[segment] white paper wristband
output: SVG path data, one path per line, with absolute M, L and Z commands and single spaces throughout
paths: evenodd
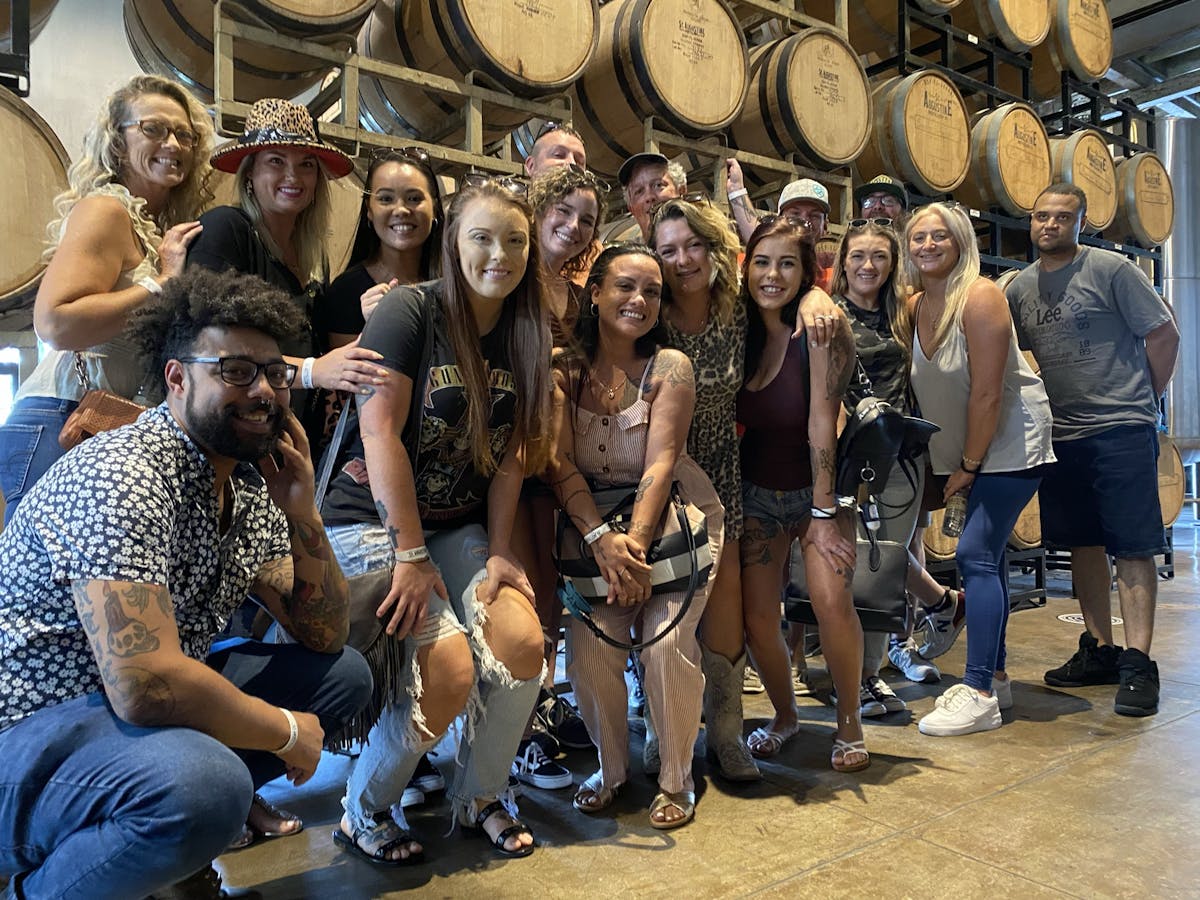
M 163 290 L 163 286 L 151 276 L 144 276 L 135 283 L 154 295 L 161 295 Z
M 302 387 L 306 389 L 313 389 L 314 385 L 312 379 L 313 368 L 315 363 L 315 357 L 308 357 L 303 360 L 300 374 Z
M 290 752 L 295 746 L 298 739 L 298 724 L 294 715 L 290 710 L 280 707 L 280 711 L 284 714 L 289 724 L 290 732 L 287 742 L 280 748 L 274 752 L 274 755 L 280 755 Z
M 728 192 L 727 199 L 731 201 L 744 196 L 748 196 L 748 189 L 744 188 L 739 189 Z

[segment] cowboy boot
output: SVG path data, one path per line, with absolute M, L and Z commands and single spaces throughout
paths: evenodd
M 755 781 L 761 779 L 761 774 L 743 739 L 742 681 L 747 658 L 745 651 L 732 663 L 719 654 L 710 651 L 701 644 L 703 673 L 705 677 L 704 702 L 707 754 L 710 761 L 715 761 L 722 776 L 730 781 Z

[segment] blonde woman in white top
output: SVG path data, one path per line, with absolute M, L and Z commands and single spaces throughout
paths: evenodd
M 963 683 L 951 686 L 919 724 L 921 733 L 940 736 L 964 734 L 1001 727 L 1000 710 L 1012 705 L 1011 690 L 1005 671 L 1004 636 L 1009 607 L 1004 558 L 1005 543 L 1020 513 L 1038 488 L 1043 464 L 1054 461 L 1050 437 L 1051 415 L 1044 387 L 1018 351 L 1007 301 L 997 286 L 979 274 L 979 256 L 971 221 L 958 205 L 934 203 L 915 212 L 906 229 L 906 276 L 915 289 L 908 311 L 913 323 L 911 383 L 923 415 L 942 427 L 929 444 L 934 474 L 946 478 L 944 496 L 967 494 L 966 522 L 955 553 L 967 596 L 967 661 Z

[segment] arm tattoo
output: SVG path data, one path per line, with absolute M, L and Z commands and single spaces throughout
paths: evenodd
M 639 484 L 635 496 L 635 502 L 640 502 L 644 499 L 646 491 L 651 487 L 654 482 L 654 476 L 646 476 Z
M 855 359 L 855 348 L 849 327 L 845 320 L 841 320 L 838 328 L 831 341 L 830 348 L 830 357 L 826 380 L 827 399 L 840 399 L 844 396 L 854 369 Z
M 690 360 L 684 355 L 672 353 L 660 354 L 656 360 L 653 374 L 672 386 L 685 385 L 690 386 L 694 384 L 693 370 Z
M 167 681 L 160 676 L 140 667 L 127 666 L 117 670 L 110 659 L 106 659 L 101 669 L 101 674 L 110 700 L 117 709 L 139 709 L 139 725 L 151 727 L 173 723 L 176 711 L 176 699 Z
M 822 472 L 828 472 L 832 477 L 836 472 L 836 452 L 824 447 L 816 447 L 818 462 L 818 469 Z
M 629 535 L 639 539 L 646 539 L 647 545 L 652 539 L 655 531 L 655 527 L 651 525 L 640 523 L 630 525 L 627 532 Z
M 160 645 L 158 636 L 141 621 L 130 617 L 124 607 L 118 594 L 105 586 L 104 614 L 108 630 L 107 641 L 108 650 L 116 656 L 127 658 L 158 650 Z
M 388 513 L 385 504 L 381 500 L 376 500 L 375 506 L 380 518 L 380 523 L 386 528 L 389 542 L 394 551 L 402 549 L 399 545 L 400 539 L 399 531 L 395 526 L 388 523 Z

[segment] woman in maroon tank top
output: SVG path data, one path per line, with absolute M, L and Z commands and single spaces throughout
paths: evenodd
M 831 765 L 839 771 L 859 771 L 871 761 L 863 743 L 858 698 L 862 659 L 862 631 L 849 594 L 855 556 L 851 515 L 839 508 L 834 490 L 837 420 L 841 401 L 855 361 L 853 337 L 843 311 L 837 310 L 832 342 L 826 347 L 812 347 L 794 335 L 799 298 L 811 287 L 816 269 L 814 252 L 800 228 L 781 218 L 771 217 L 762 222 L 748 240 L 743 268 L 742 299 L 747 308 L 746 379 L 737 400 L 738 422 L 746 428 L 741 445 L 744 529 L 741 551 L 744 614 L 748 647 L 775 709 L 774 720 L 753 732 L 746 743 L 757 757 L 774 756 L 799 729 L 788 652 L 779 628 L 781 586 L 787 574 L 791 542 L 798 537 L 820 631 L 822 647 L 838 694 L 836 730 Z

